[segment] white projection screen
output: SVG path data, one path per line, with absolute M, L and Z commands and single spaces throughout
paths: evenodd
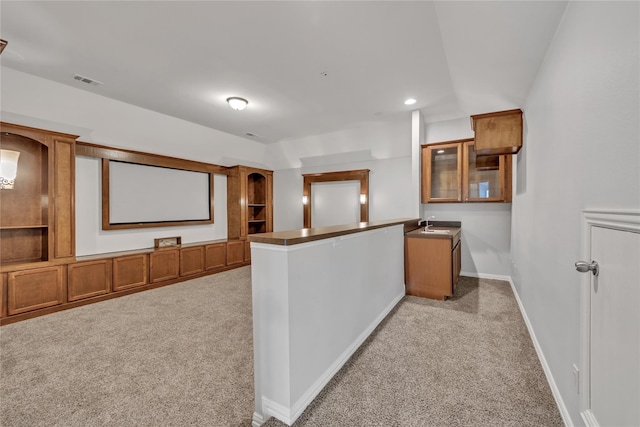
M 336 225 L 351 224 L 360 222 L 360 181 L 334 181 L 332 182 L 319 182 L 311 184 L 312 203 L 311 224 L 312 227 L 320 227 Z
M 118 228 L 168 226 L 177 223 L 212 223 L 212 174 L 209 173 L 109 160 L 108 165 L 108 196 L 103 198 L 103 203 L 108 203 L 108 226 L 103 222 L 103 228 Z M 103 205 L 103 215 L 106 213 Z

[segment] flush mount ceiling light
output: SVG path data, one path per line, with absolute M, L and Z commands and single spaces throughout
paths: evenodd
M 408 98 L 410 99 L 406 99 L 404 102 L 405 105 L 412 105 L 416 103 L 416 99 L 412 98 Z
M 240 110 L 238 111 L 245 109 L 248 104 L 248 102 L 246 99 L 238 97 L 230 97 L 226 99 L 226 100 L 231 107 L 235 110 Z

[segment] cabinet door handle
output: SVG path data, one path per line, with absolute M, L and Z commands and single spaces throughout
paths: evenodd
M 593 275 L 597 277 L 599 274 L 599 266 L 597 262 L 593 261 L 590 263 L 583 261 L 579 261 L 575 263 L 575 267 L 577 271 L 582 272 L 582 273 L 591 271 Z

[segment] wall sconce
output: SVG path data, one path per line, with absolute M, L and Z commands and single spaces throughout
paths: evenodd
M 2 149 L 0 152 L 0 189 L 13 189 L 17 172 L 18 159 L 20 155 L 20 152 L 11 150 L 6 150 Z
M 309 200 L 308 201 L 308 197 L 307 195 L 303 195 L 302 197 L 302 201 L 303 205 L 307 205 Z
M 360 194 L 360 204 L 364 205 L 365 203 L 366 205 L 367 199 L 367 195 L 365 194 Z

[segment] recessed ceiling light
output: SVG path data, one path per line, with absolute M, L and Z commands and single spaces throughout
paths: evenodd
M 410 99 L 406 99 L 404 102 L 405 105 L 412 105 L 416 103 L 416 99 L 412 98 L 408 98 Z
M 230 106 L 235 110 L 244 110 L 248 104 L 248 102 L 246 99 L 238 97 L 230 97 L 226 100 Z

